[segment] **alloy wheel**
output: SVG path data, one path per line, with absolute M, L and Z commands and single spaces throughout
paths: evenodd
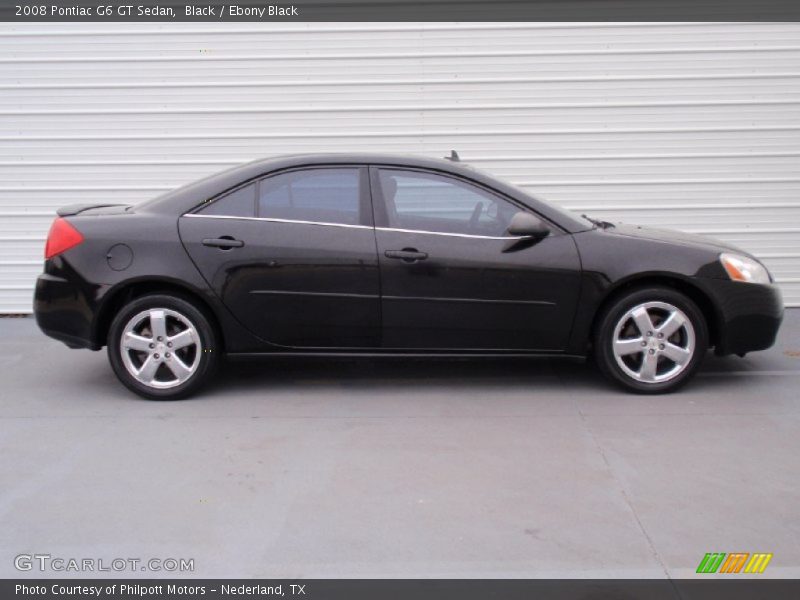
M 132 377 L 142 384 L 157 389 L 167 389 L 175 387 L 187 381 L 197 371 L 201 357 L 201 344 L 196 326 L 185 316 L 174 310 L 163 308 L 153 308 L 138 313 L 127 322 L 120 338 L 120 352 L 123 364 Z
M 614 357 L 618 365 L 626 375 L 639 382 L 646 383 L 659 383 L 668 381 L 676 377 L 688 367 L 694 355 L 696 344 L 695 330 L 689 317 L 681 310 L 675 306 L 665 302 L 653 301 L 636 305 L 622 315 L 615 327 L 611 342 Z

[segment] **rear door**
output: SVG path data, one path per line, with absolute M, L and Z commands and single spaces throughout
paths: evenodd
M 536 243 L 507 234 L 511 218 L 526 207 L 466 180 L 431 171 L 371 166 L 371 182 L 375 203 L 376 233 L 382 285 L 383 344 L 386 348 L 453 350 L 517 350 L 562 351 L 566 345 L 576 307 L 580 280 L 580 262 L 572 237 L 552 225 L 550 236 Z
M 379 276 L 366 167 L 349 166 L 309 167 L 281 172 L 247 184 L 182 217 L 179 224 L 181 238 L 190 256 L 209 284 L 239 321 L 262 339 L 284 347 L 309 348 L 374 348 L 380 344 Z

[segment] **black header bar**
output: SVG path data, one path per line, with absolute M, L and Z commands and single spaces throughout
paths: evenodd
M 292 22 L 315 21 L 468 21 L 651 22 L 664 21 L 686 22 L 697 21 L 800 21 L 800 1 L 796 0 L 452 0 L 269 0 L 258 2 L 249 0 L 143 0 L 0 0 L 0 21 L 23 22 L 77 22 L 86 21 L 109 22 Z

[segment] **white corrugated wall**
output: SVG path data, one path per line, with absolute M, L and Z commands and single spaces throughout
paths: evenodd
M 30 312 L 33 282 L 41 267 L 43 244 L 55 207 L 76 202 L 135 202 L 226 167 L 255 158 L 289 152 L 369 150 L 400 151 L 442 156 L 455 147 L 465 160 L 519 184 L 559 204 L 603 218 L 701 232 L 739 244 L 761 256 L 783 286 L 787 304 L 800 305 L 800 24 L 375 24 L 69 24 L 4 24 L 0 24 L 0 312 Z

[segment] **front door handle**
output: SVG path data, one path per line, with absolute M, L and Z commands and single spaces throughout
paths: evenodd
M 202 240 L 202 245 L 210 247 L 216 247 L 225 250 L 236 248 L 244 247 L 244 242 L 229 236 L 223 236 L 219 238 L 206 238 Z
M 427 259 L 429 255 L 425 252 L 421 252 L 414 248 L 405 248 L 401 250 L 388 250 L 384 253 L 387 258 L 394 259 L 398 259 L 408 263 L 413 263 L 418 261 Z

